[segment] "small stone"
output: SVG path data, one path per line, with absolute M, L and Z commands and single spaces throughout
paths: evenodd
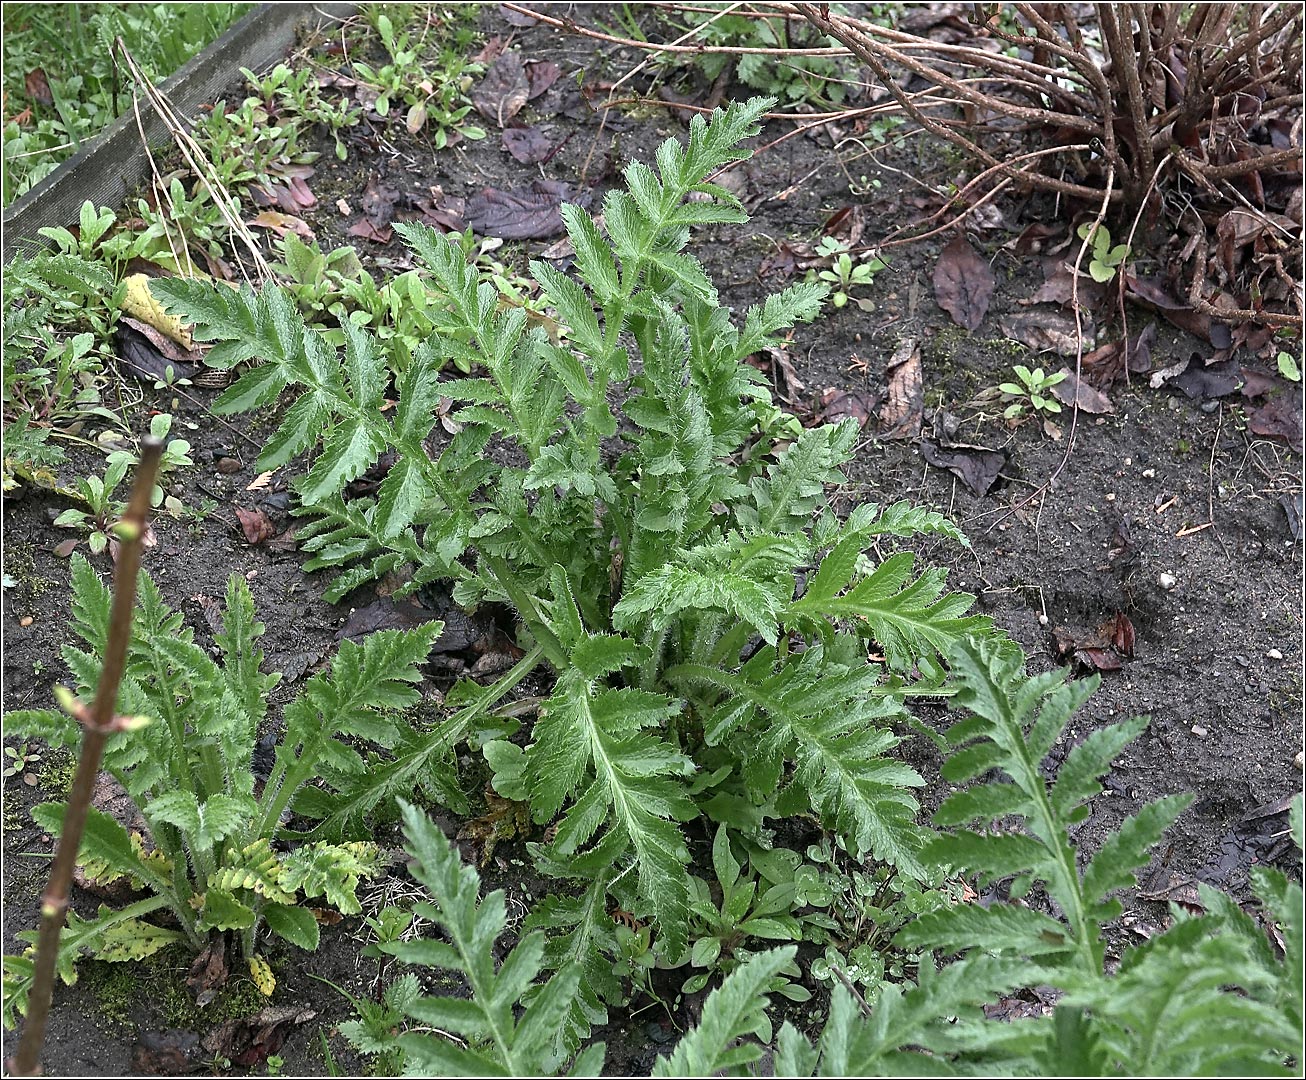
M 1209 414 L 1213 413 L 1219 408 L 1220 404 L 1218 400 L 1209 400 L 1201 403 L 1200 410 L 1204 413 Z
M 1108 493 L 1104 496 L 1106 501 L 1111 502 L 1115 501 L 1116 497 L 1116 493 Z
M 226 474 L 233 474 L 238 472 L 242 469 L 242 464 L 238 459 L 230 457 L 220 457 L 216 463 L 216 468 L 219 473 Z
M 1157 581 L 1159 586 L 1166 591 L 1171 591 L 1177 586 L 1177 580 L 1174 575 L 1167 573 L 1161 573 L 1158 577 Z
M 1193 725 L 1191 729 L 1192 733 L 1199 737 L 1205 737 L 1208 733 L 1208 729 L 1199 725 Z
M 1298 771 L 1306 770 L 1306 752 L 1300 751 L 1294 756 L 1294 765 Z
M 345 199 L 341 198 L 337 200 L 336 207 L 339 213 L 343 216 L 348 216 L 352 214 L 352 210 L 348 202 Z
M 1155 469 L 1149 468 L 1142 471 L 1142 476 L 1149 479 L 1155 477 Z
M 1049 624 L 1049 619 L 1046 614 L 1040 613 L 1038 617 L 1038 621 L 1041 626 L 1045 626 Z
M 1125 457 L 1123 460 L 1123 464 L 1126 466 L 1130 466 L 1132 463 L 1132 457 Z
M 1266 652 L 1265 656 L 1269 659 L 1279 661 L 1283 659 L 1283 655 L 1281 651 L 1275 647 Z
M 22 617 L 19 621 L 19 625 L 24 628 L 30 627 L 34 621 L 34 617 L 29 615 Z

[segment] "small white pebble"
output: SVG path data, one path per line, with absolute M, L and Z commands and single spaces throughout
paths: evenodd
M 1155 478 L 1155 470 L 1151 468 L 1143 470 L 1142 475 L 1145 478 Z
M 1306 770 L 1306 753 L 1299 751 L 1294 758 L 1294 766 L 1300 771 Z
M 1132 457 L 1125 457 L 1123 463 L 1126 467 L 1132 464 Z
M 1205 737 L 1208 732 L 1207 728 L 1199 725 L 1193 725 L 1191 729 L 1193 734 L 1199 737 Z
M 1174 575 L 1167 573 L 1161 573 L 1158 577 L 1157 581 L 1159 586 L 1165 591 L 1169 591 L 1175 588 L 1177 581 Z
M 1107 493 L 1105 496 L 1105 500 L 1109 502 L 1115 501 L 1116 497 L 1115 493 Z
M 1272 648 L 1265 653 L 1266 658 L 1277 661 L 1282 660 L 1283 656 L 1282 652 L 1276 648 Z

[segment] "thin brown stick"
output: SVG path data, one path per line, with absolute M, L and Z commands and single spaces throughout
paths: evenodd
M 1008 176 L 977 201 L 969 206 L 959 215 L 942 226 L 925 233 L 917 234 L 899 239 L 899 234 L 911 226 L 903 226 L 893 232 L 878 247 L 882 249 L 929 238 L 958 224 L 982 205 L 990 201 L 1004 188 L 1015 181 Z M 964 200 L 971 190 L 1000 170 L 996 168 L 989 168 L 977 175 L 952 197 L 947 204 L 919 225 L 928 225 L 944 214 L 952 203 L 958 200 Z M 1003 164 L 1014 165 L 1019 162 L 1036 159 L 1050 154 L 1088 150 L 1087 143 L 1065 147 L 1046 148 L 1012 158 Z
M 162 440 L 150 438 L 142 440 L 142 452 L 126 514 L 115 530 L 121 540 L 114 575 L 114 589 L 103 665 L 91 708 L 69 696 L 66 706 L 83 727 L 81 751 L 41 907 L 41 922 L 27 1013 L 18 1050 L 9 1063 L 9 1072 L 19 1076 L 41 1075 L 41 1056 L 52 996 L 60 938 L 69 905 L 69 891 L 105 745 L 112 734 L 129 728 L 131 719 L 115 716 L 118 692 L 127 657 L 138 576 L 150 508 L 150 498 L 163 449 Z
M 1217 165 L 1201 161 L 1182 151 L 1176 151 L 1176 156 L 1184 168 L 1200 175 L 1208 180 L 1218 180 L 1227 179 L 1285 165 L 1300 164 L 1302 160 L 1302 152 L 1300 148 L 1294 148 L 1276 151 L 1246 160 Z
M 1003 162 L 958 132 L 926 115 L 904 92 L 890 74 L 883 61 L 887 52 L 894 62 L 982 107 L 995 109 L 1017 118 L 1042 123 L 1055 121 L 1056 125 L 1082 129 L 1093 135 L 1100 135 L 1100 129 L 1090 121 L 1042 110 L 1010 106 L 973 91 L 940 72 L 893 50 L 888 50 L 830 14 L 821 6 L 798 2 L 792 6 L 822 31 L 842 41 L 859 58 L 866 62 L 907 113 L 924 129 L 957 146 L 986 165 L 1017 181 L 1070 196 L 1095 200 L 1101 196 L 1101 190 L 1019 170 Z M 1122 192 L 1110 189 L 1113 199 L 1123 198 Z M 1113 147 L 1108 145 L 1108 161 Z
M 257 243 L 240 217 L 239 205 L 222 184 L 215 171 L 191 136 L 167 99 L 140 69 L 121 38 L 116 38 L 115 44 L 137 84 L 150 102 L 172 135 L 176 145 L 193 172 L 203 182 L 220 213 L 233 233 L 242 239 L 262 280 L 268 280 L 274 276 Z
M 1151 135 L 1145 111 L 1138 64 L 1138 54 L 1129 25 L 1131 21 L 1128 5 L 1121 6 L 1126 22 L 1120 23 L 1114 4 L 1104 3 L 1098 5 L 1099 18 L 1113 66 L 1124 85 L 1132 129 L 1130 143 L 1137 157 L 1127 182 L 1132 187 L 1138 187 L 1152 176 L 1155 166 Z

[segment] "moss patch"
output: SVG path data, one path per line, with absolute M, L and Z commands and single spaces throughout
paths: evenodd
M 248 978 L 234 971 L 226 986 L 212 1002 L 202 1008 L 197 1006 L 185 983 L 192 957 L 186 948 L 174 946 L 137 962 L 129 963 L 85 962 L 81 970 L 104 1020 L 120 1028 L 129 1029 L 139 1024 L 150 1027 L 204 1030 L 228 1020 L 251 1015 L 265 1006 L 268 1001 Z

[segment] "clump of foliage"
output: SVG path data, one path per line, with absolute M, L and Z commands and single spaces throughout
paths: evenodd
M 1264 919 L 1280 928 L 1281 956 L 1258 921 L 1225 894 L 1200 886 L 1201 916 L 1172 903 L 1168 930 L 1127 950 L 1108 970 L 1102 931 L 1122 910 L 1110 893 L 1136 884 L 1134 874 L 1192 796 L 1169 796 L 1145 806 L 1085 861 L 1069 839 L 1070 828 L 1083 819 L 1113 758 L 1145 729 L 1141 718 L 1096 730 L 1069 752 L 1053 780 L 1044 774 L 1042 762 L 1100 679 L 1067 682 L 1063 671 L 1027 678 L 1022 657 L 994 642 L 971 639 L 961 644 L 951 658 L 958 684 L 957 705 L 969 713 L 947 733 L 953 751 L 944 773 L 953 783 L 1002 773 L 948 798 L 934 818 L 941 826 L 981 825 L 942 834 L 930 843 L 924 857 L 975 874 L 982 883 L 1014 879 L 1004 902 L 955 905 L 924 915 L 898 932 L 898 943 L 963 957 L 939 970 L 922 963 L 918 983 L 904 990 L 886 985 L 868 1018 L 842 986 L 835 989 L 825 1030 L 815 1045 L 786 1022 L 775 1042 L 774 1073 L 793 1076 L 906 1075 L 947 1071 L 993 1075 L 1299 1075 L 1303 1031 L 1300 991 L 1305 943 L 1302 888 L 1271 867 L 1253 868 L 1253 888 Z M 655 1071 L 655 1075 L 711 1075 L 756 1061 L 764 1051 L 756 1042 L 736 1044 L 753 1033 L 771 975 L 792 953 L 787 948 L 758 956 L 730 977 L 705 1005 L 702 1022 Z M 1017 990 L 1038 986 L 1058 992 L 1052 1015 L 1031 1019 L 990 1021 L 979 1008 Z M 1301 795 L 1290 811 L 1297 847 L 1306 843 Z
M 139 65 L 152 79 L 168 77 L 254 5 L 247 3 L 127 4 L 16 3 L 4 5 L 4 88 L 5 102 L 2 204 L 7 206 L 131 106 L 130 87 L 124 84 L 113 60 L 113 42 L 120 36 Z
M 313 676 L 284 710 L 285 729 L 269 776 L 258 791 L 252 764 L 259 726 L 267 719 L 268 695 L 281 676 L 263 673 L 262 624 L 256 621 L 249 587 L 238 574 L 229 580 L 221 631 L 215 638 L 218 661 L 199 645 L 144 574 L 120 700 L 122 712 L 139 720 L 109 739 L 103 766 L 127 793 L 149 831 L 130 830 L 109 814 L 91 809 L 80 854 L 87 877 L 103 885 L 122 880 L 149 895 L 117 911 L 104 905 L 92 920 L 71 915 L 60 945 L 59 972 L 66 983 L 74 982 L 79 955 L 119 961 L 142 958 L 179 939 L 198 952 L 213 931 L 235 931 L 256 976 L 266 975 L 266 965 L 257 954 L 257 935 L 262 926 L 300 948 L 317 948 L 318 922 L 302 901 L 320 897 L 343 912 L 358 912 L 358 881 L 377 872 L 381 862 L 375 844 L 308 842 L 288 851 L 271 845 L 284 831 L 283 816 L 294 798 L 311 780 L 337 786 L 368 768 L 359 747 L 390 749 L 412 734 L 395 715 L 417 701 L 418 669 L 442 627 L 435 622 L 407 631 L 380 631 L 359 643 L 343 642 L 328 671 Z M 73 556 L 73 629 L 87 648 L 67 647 L 63 654 L 83 698 L 97 685 L 109 623 L 110 595 L 88 562 Z M 73 716 L 51 710 L 20 710 L 4 715 L 5 733 L 41 738 L 52 747 L 76 745 L 81 730 Z M 5 1023 L 23 1010 L 33 962 L 27 955 L 5 958 Z M 50 832 L 58 831 L 65 805 L 51 802 L 33 809 L 34 820 Z M 175 919 L 175 930 L 149 922 L 146 917 L 166 909 Z
M 434 56 L 424 50 L 425 40 L 413 41 L 408 30 L 394 22 L 390 15 L 374 6 L 367 11 L 368 21 L 379 37 L 386 60 L 373 65 L 356 58 L 351 61 L 352 74 L 367 91 L 371 106 L 379 116 L 386 117 L 402 108 L 405 127 L 413 136 L 427 130 L 436 149 L 442 149 L 457 139 L 481 140 L 487 135 L 485 129 L 470 121 L 472 105 L 467 95 L 483 66 L 467 59 L 470 37 L 457 23 L 463 16 L 456 12 L 445 12 Z
M 1064 670 L 1028 678 L 1021 653 L 999 638 L 967 638 L 951 654 L 962 718 L 947 734 L 952 751 L 944 776 L 956 783 L 998 772 L 1000 776 L 951 795 L 934 817 L 939 826 L 981 825 L 938 834 L 922 853 L 926 862 L 975 875 L 980 885 L 1011 881 L 1005 899 L 988 904 L 947 902 L 906 922 L 895 934 L 898 945 L 923 951 L 917 978 L 881 982 L 871 1010 L 842 984 L 834 986 L 827 1022 L 815 1045 L 787 1021 L 775 1032 L 768 1014 L 768 996 L 786 988 L 783 973 L 797 958 L 793 944 L 753 954 L 736 967 L 704 1004 L 701 1021 L 653 1071 L 656 1076 L 745 1075 L 770 1047 L 776 1076 L 1018 1075 L 1290 1075 L 1304 1036 L 1300 993 L 1306 938 L 1301 887 L 1273 868 L 1256 867 L 1252 885 L 1264 919 L 1278 926 L 1284 954 L 1278 955 L 1264 927 L 1226 895 L 1202 885 L 1200 916 L 1172 904 L 1170 927 L 1107 965 L 1103 932 L 1122 910 L 1110 893 L 1136 885 L 1134 874 L 1191 796 L 1168 796 L 1142 808 L 1086 860 L 1068 840 L 1116 755 L 1145 729 L 1146 720 L 1136 719 L 1096 730 L 1069 752 L 1053 779 L 1042 762 L 1101 679 L 1067 682 Z M 418 908 L 451 942 L 424 940 L 384 948 L 409 963 L 451 969 L 465 975 L 472 1000 L 396 995 L 388 1020 L 406 1016 L 407 1033 L 374 1032 L 368 1048 L 434 1074 L 521 1069 L 555 1075 L 567 1063 L 570 1047 L 551 1047 L 542 1029 L 580 995 L 571 958 L 544 988 L 532 987 L 543 945 L 533 934 L 524 938 L 495 974 L 490 949 L 503 929 L 503 895 L 494 892 L 477 906 L 478 876 L 424 816 L 406 807 L 405 823 L 416 872 L 435 900 Z M 982 1008 L 1036 987 L 1057 997 L 1049 1015 L 1030 1019 L 988 1018 Z M 533 1003 L 515 1029 L 503 995 L 510 971 L 518 994 Z M 603 1044 L 588 1046 L 570 1072 L 602 1064 Z M 1301 796 L 1292 807 L 1292 831 L 1299 847 L 1306 843 Z M 456 1032 L 471 1042 L 465 1051 L 428 1032 L 430 1027 Z M 718 841 L 713 857 L 723 882 L 735 876 L 727 864 Z M 931 952 L 962 956 L 936 968 Z
M 733 68 L 733 75 L 743 85 L 787 103 L 803 102 L 828 107 L 844 104 L 853 71 L 841 56 L 770 53 L 734 54 L 712 50 L 727 47 L 778 50 L 817 48 L 827 45 L 829 41 L 806 23 L 781 16 L 760 18 L 702 10 L 683 12 L 684 24 L 676 28 L 693 33 L 692 42 L 705 50 L 687 59 L 685 54 L 654 54 L 657 62 L 679 70 L 689 66 L 698 69 L 709 82 Z M 623 5 L 628 30 L 642 38 L 643 34 L 631 14 L 629 5 Z
M 322 452 L 296 486 L 309 569 L 334 569 L 331 599 L 396 570 L 408 577 L 399 594 L 446 579 L 463 605 L 509 604 L 519 618 L 527 665 L 548 662 L 557 680 L 528 736 L 515 781 L 549 840 L 531 847 L 540 870 L 571 882 L 540 909 L 551 968 L 583 964 L 581 1002 L 567 1017 L 571 1048 L 621 992 L 610 972 L 618 948 L 608 896 L 642 922 L 646 956 L 627 954 L 636 968 L 688 962 L 697 935 L 720 938 L 720 925 L 692 921 L 687 823 L 700 821 L 769 847 L 765 820 L 812 812 L 853 852 L 893 864 L 909 876 L 924 874 L 913 790 L 922 778 L 894 757 L 907 693 L 940 693 L 946 677 L 936 657 L 965 634 L 991 632 L 987 619 L 965 614 L 972 598 L 945 592 L 944 570 L 917 570 L 909 552 L 870 561 L 872 544 L 923 533 L 962 539 L 942 515 L 908 506 L 859 506 L 843 521 L 825 507 L 824 485 L 838 481 L 857 434 L 852 423 L 809 429 L 795 439 L 747 358 L 795 321 L 815 316 L 825 289 L 801 283 L 734 318 L 687 247 L 692 227 L 745 220 L 736 200 L 704 177 L 733 159 L 769 102 L 759 99 L 692 122 L 687 146 L 670 139 L 657 150 L 657 171 L 635 162 L 603 205 L 608 241 L 580 208 L 562 211 L 576 252 L 576 278 L 536 261 L 530 270 L 561 329 L 557 342 L 499 295 L 455 243 L 420 225 L 400 229 L 450 306 L 440 331 L 422 343 L 392 389 L 374 337 L 345 319 L 343 359 L 277 286 L 239 292 L 173 279 L 158 288 L 170 308 L 185 314 L 221 365 L 263 358 L 214 404 L 225 415 L 265 406 L 293 386 L 300 394 L 260 457 L 259 468 L 276 468 L 319 446 Z M 338 793 L 314 793 L 309 808 L 325 838 L 353 835 L 415 781 L 439 772 L 443 757 L 432 752 L 474 734 L 456 715 L 430 740 L 406 747 Z M 388 450 L 397 456 L 373 498 L 345 500 L 340 492 Z M 450 417 L 460 429 L 436 456 L 428 450 L 441 396 L 463 403 Z M 462 361 L 483 376 L 440 382 L 441 366 Z M 512 466 L 485 457 L 491 439 L 515 448 Z M 732 930 L 729 947 L 749 948 Z

